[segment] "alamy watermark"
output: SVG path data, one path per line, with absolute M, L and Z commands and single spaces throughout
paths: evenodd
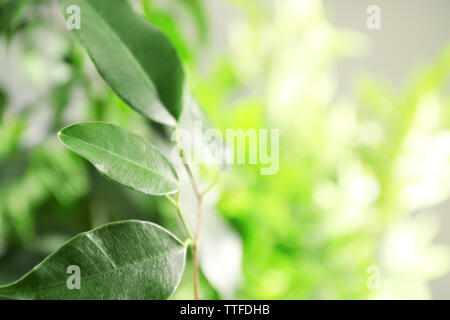
M 67 7 L 66 12 L 68 14 L 67 18 L 66 23 L 67 28 L 71 30 L 76 29 L 81 29 L 81 10 L 79 6 L 75 5 L 71 5 Z
M 369 14 L 368 19 L 367 17 L 366 25 L 369 30 L 377 30 L 381 29 L 381 10 L 379 6 L 375 5 L 371 5 L 367 7 L 366 13 Z
M 366 281 L 367 288 L 370 290 L 379 290 L 381 287 L 381 270 L 379 266 L 375 265 L 372 265 L 367 268 L 366 273 L 369 274 L 369 275 Z
M 81 271 L 79 266 L 75 265 L 71 265 L 66 269 L 66 273 L 70 275 L 66 281 L 66 285 L 69 290 L 77 289 L 77 290 L 81 289 Z
M 202 121 L 195 121 L 192 130 L 180 128 L 173 131 L 171 139 L 177 144 L 171 151 L 171 160 L 175 163 L 182 162 L 179 156 L 182 152 L 184 161 L 191 164 L 205 164 L 228 165 L 236 164 L 241 165 L 245 164 L 260 165 L 260 173 L 263 175 L 273 175 L 279 172 L 279 129 L 225 129 L 225 136 L 217 129 L 211 129 L 203 130 Z

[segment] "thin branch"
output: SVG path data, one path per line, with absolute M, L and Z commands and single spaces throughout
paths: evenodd
M 197 198 L 198 204 L 197 222 L 196 231 L 193 240 L 193 247 L 192 252 L 194 268 L 194 291 L 195 299 L 198 300 L 200 299 L 199 280 L 199 260 L 198 258 L 199 240 L 201 230 L 202 220 L 203 195 L 200 191 L 193 175 L 192 171 L 189 166 L 185 161 L 184 166 L 187 172 L 194 190 L 194 192 Z
M 166 197 L 175 208 L 178 216 L 183 225 L 184 229 L 190 240 L 194 241 L 194 238 L 191 233 L 187 224 L 186 220 L 185 220 L 180 208 L 179 201 L 180 192 L 178 192 L 177 196 L 177 200 L 175 201 L 171 196 L 167 195 L 166 196 Z
M 199 283 L 199 260 L 198 256 L 199 244 L 199 238 L 201 229 L 202 215 L 202 204 L 203 200 L 201 196 L 198 199 L 198 204 L 197 225 L 196 232 L 195 234 L 193 248 L 195 249 L 192 251 L 193 255 L 194 271 L 194 283 L 195 299 L 198 300 L 202 298 L 200 298 Z
M 190 179 L 192 185 L 197 198 L 202 197 L 202 196 L 201 192 L 200 192 L 197 184 L 193 175 L 192 171 L 187 163 L 184 162 L 184 166 L 187 172 Z

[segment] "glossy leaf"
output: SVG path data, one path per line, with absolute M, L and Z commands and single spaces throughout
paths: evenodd
M 152 195 L 162 195 L 174 193 L 179 189 L 178 177 L 172 165 L 163 154 L 150 143 L 139 136 L 116 125 L 102 122 L 84 122 L 65 127 L 58 135 L 60 141 L 72 150 L 88 160 L 105 176 L 118 183 L 140 192 Z
M 152 223 L 134 220 L 111 223 L 78 235 L 63 245 L 19 280 L 9 285 L 0 287 L 0 296 L 9 298 L 22 299 L 167 299 L 177 287 L 184 269 L 186 249 L 184 245 L 170 233 L 161 227 Z M 79 287 L 74 277 L 77 271 L 72 271 L 79 267 Z
M 174 48 L 164 33 L 135 13 L 128 2 L 124 0 L 59 0 L 66 19 L 73 18 L 74 12 L 67 9 L 77 5 L 80 9 L 80 29 L 73 29 L 75 34 L 86 49 L 98 70 L 110 87 L 124 100 L 132 107 L 145 116 L 155 121 L 174 126 L 181 112 L 184 77 L 184 73 L 181 62 Z

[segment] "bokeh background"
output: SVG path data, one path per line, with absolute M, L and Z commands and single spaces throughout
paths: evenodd
M 201 237 L 202 290 L 204 298 L 273 299 L 450 299 L 450 293 L 450 96 L 450 21 L 447 16 L 450 6 L 447 0 L 370 0 L 245 0 L 130 0 L 147 19 L 164 30 L 178 50 L 186 69 L 189 89 L 212 126 L 221 130 L 271 128 L 280 130 L 280 170 L 275 176 L 261 176 L 259 165 L 238 165 L 221 172 L 219 182 L 207 198 L 204 229 Z M 119 124 L 161 145 L 161 127 L 144 121 L 109 90 L 65 24 L 56 0 L 0 0 L 0 284 L 15 280 L 63 243 L 78 233 L 111 221 L 134 218 L 157 222 L 182 237 L 182 231 L 168 200 L 137 194 L 105 180 L 85 161 L 58 143 L 55 134 L 67 124 L 85 120 L 103 120 Z M 173 299 L 192 298 L 192 273 L 189 260 L 182 282 Z M 366 25 L 368 5 L 378 5 L 381 10 L 381 30 L 369 30 Z M 186 212 L 195 211 L 195 201 L 188 191 L 181 197 Z M 209 168 L 199 168 L 202 184 L 207 185 L 216 174 Z M 379 286 L 372 286 L 376 274 Z

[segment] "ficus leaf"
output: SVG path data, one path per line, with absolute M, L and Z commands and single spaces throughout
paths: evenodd
M 103 122 L 83 122 L 66 127 L 57 134 L 63 144 L 89 161 L 98 169 L 101 174 L 118 183 L 140 192 L 152 195 L 162 195 L 174 193 L 179 189 L 178 175 L 172 165 L 163 154 L 150 143 L 139 136 L 116 125 Z
M 184 77 L 184 73 L 181 62 L 174 48 L 164 33 L 152 25 L 142 17 L 136 14 L 126 0 L 59 0 L 66 19 L 70 19 L 73 13 L 68 8 L 78 6 L 80 14 L 80 28 L 72 30 L 88 52 L 97 69 L 109 86 L 125 101 L 132 107 L 145 116 L 155 121 L 165 124 L 174 126 L 181 112 Z
M 170 233 L 158 225 L 148 222 L 133 220 L 124 221 L 111 223 L 78 235 L 67 242 L 20 279 L 10 285 L 0 286 L 0 296 L 9 298 L 22 299 L 167 299 L 177 287 L 184 269 L 186 249 L 184 245 Z M 80 279 L 70 279 L 75 276 Z

